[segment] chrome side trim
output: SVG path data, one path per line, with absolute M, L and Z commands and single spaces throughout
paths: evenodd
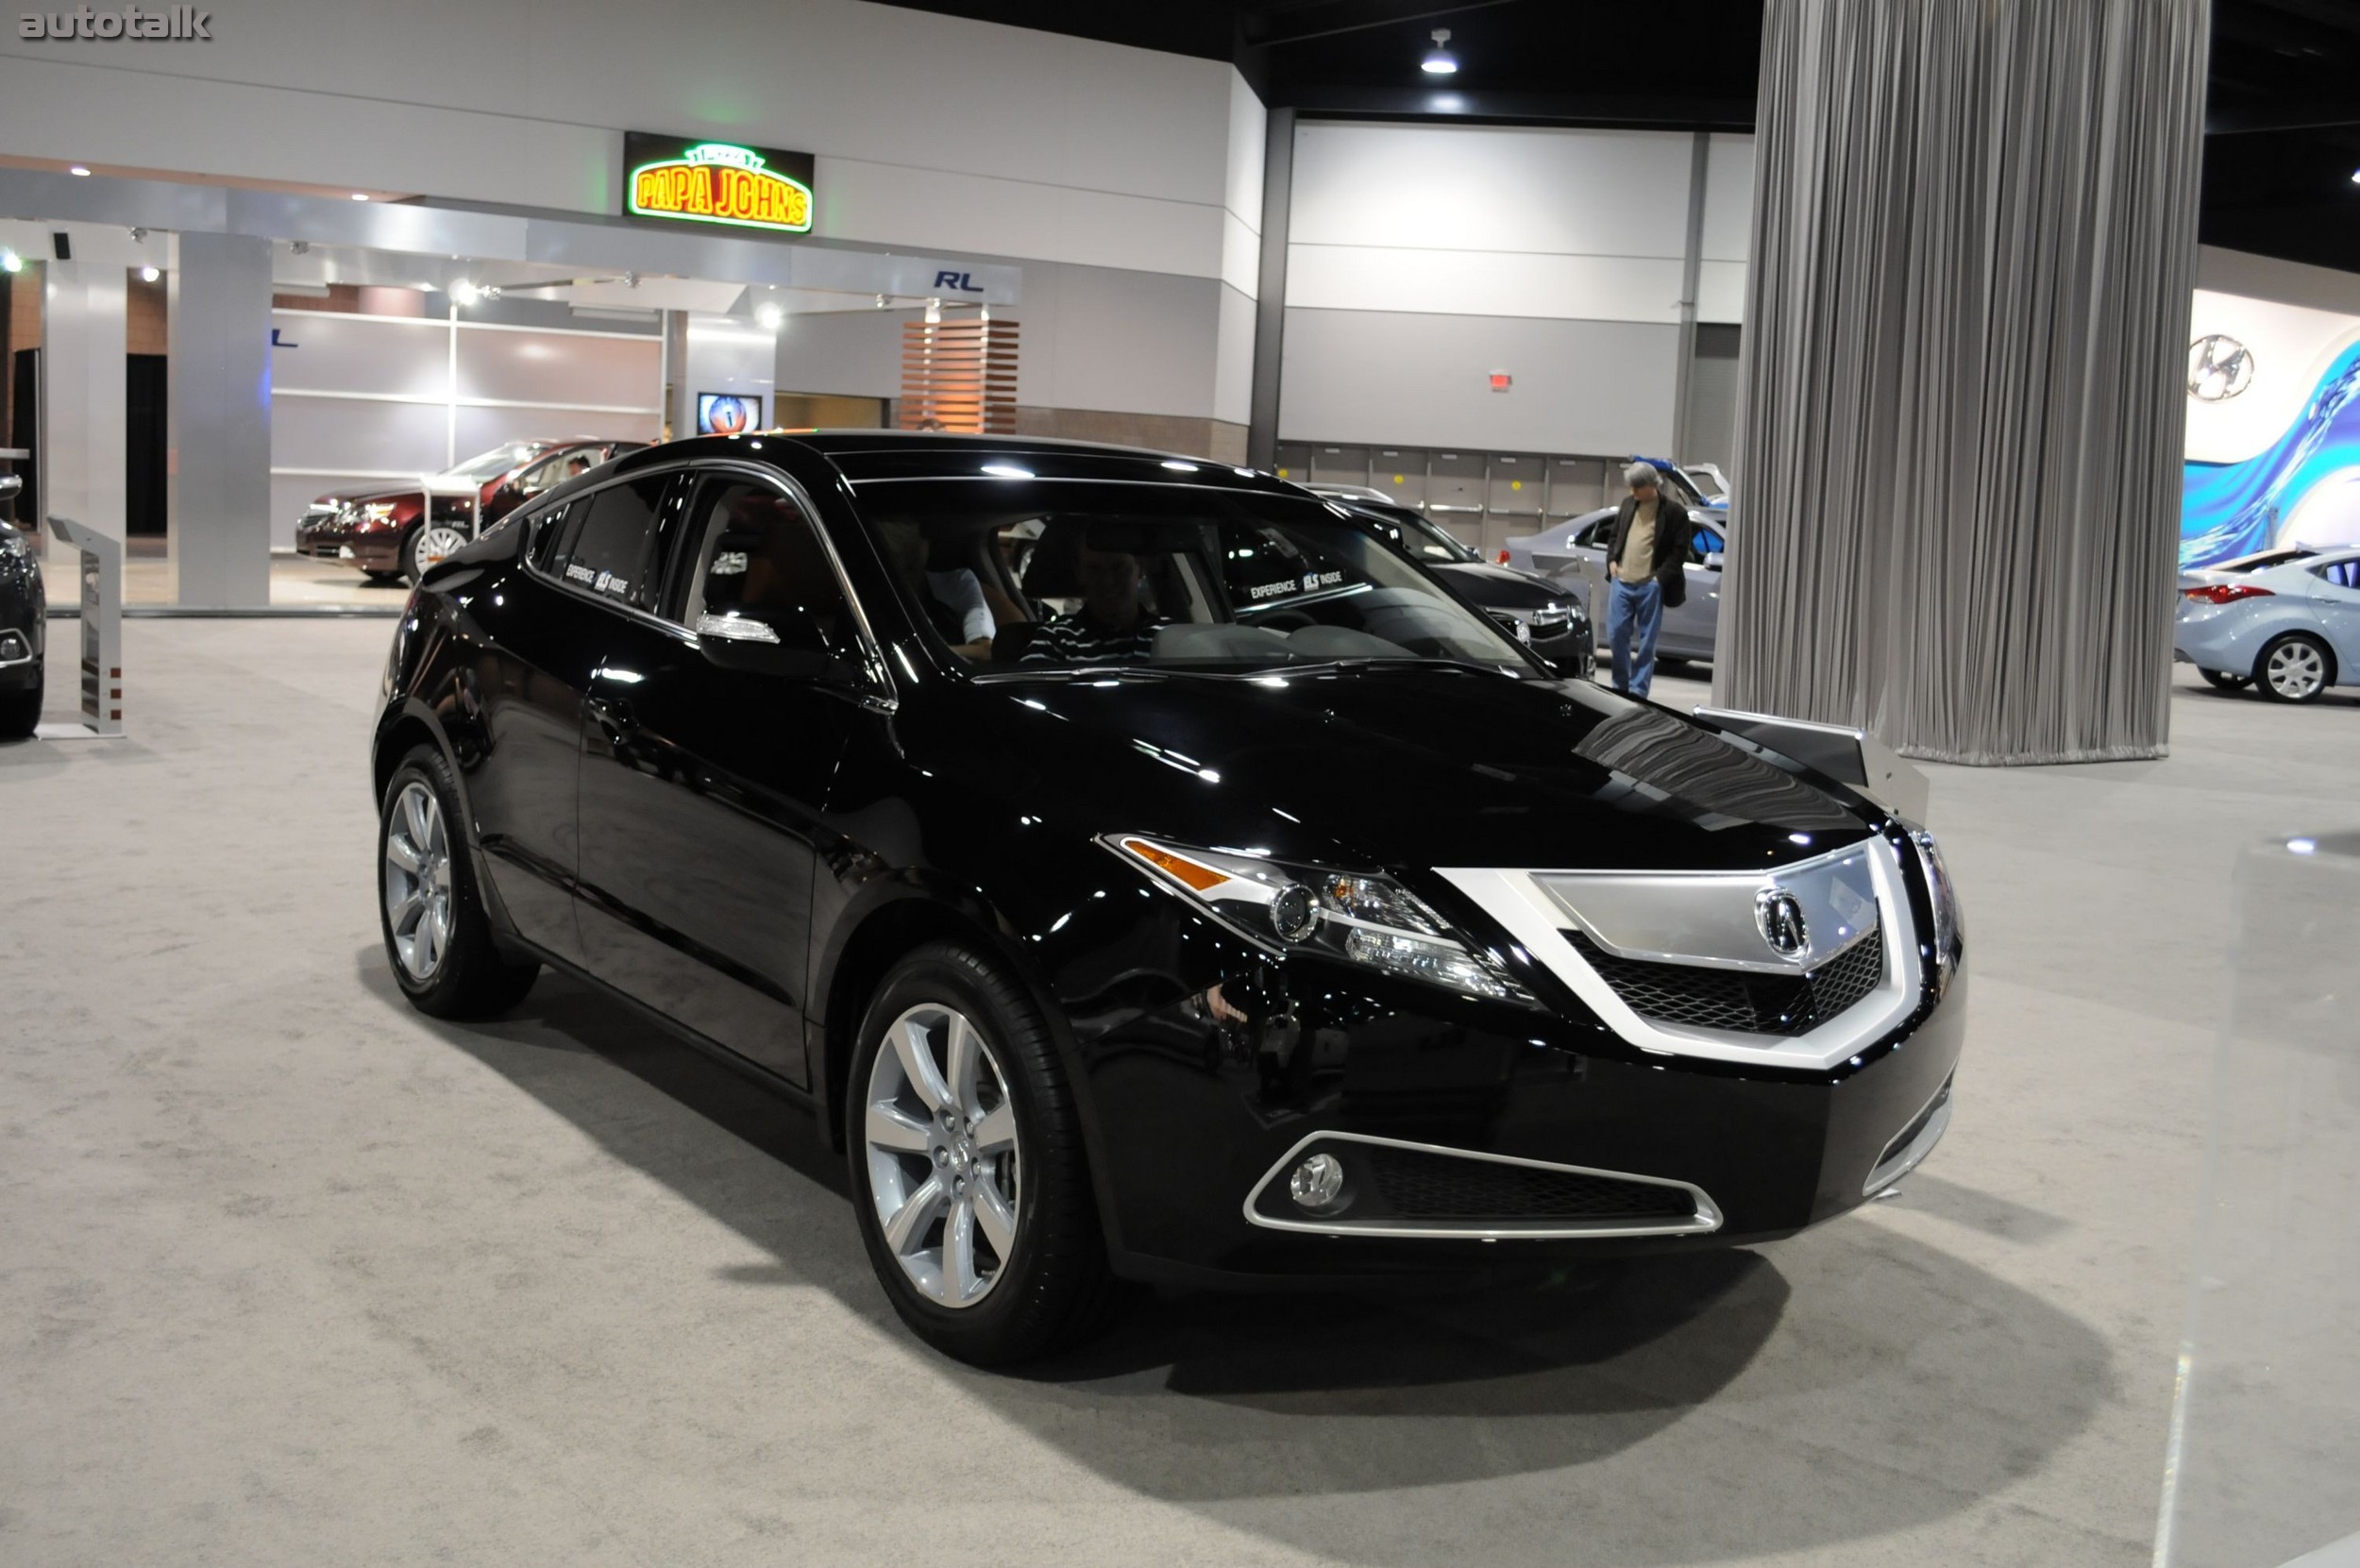
M 1869 1175 L 1863 1188 L 1863 1196 L 1871 1197 L 1908 1175 L 1930 1155 L 1946 1132 L 1952 1113 L 1952 1080 L 1947 1079 L 1931 1099 L 1902 1124 L 1906 1127 L 1920 1117 L 1928 1117 L 1925 1124 L 1904 1148 L 1879 1165 Z M 1933 1107 L 1931 1116 L 1927 1116 L 1928 1104 Z
M 1701 1188 L 1679 1180 L 1506 1155 L 1356 1133 L 1328 1131 L 1307 1134 L 1272 1167 L 1245 1196 L 1242 1213 L 1249 1223 L 1257 1227 L 1299 1233 L 1386 1239 L 1480 1240 L 1564 1239 L 1703 1234 L 1720 1229 L 1724 1214 Z M 1281 1220 L 1259 1214 L 1255 1206 L 1261 1195 L 1316 1143 L 1343 1142 L 1402 1149 L 1432 1155 L 1676 1189 L 1689 1195 L 1694 1209 L 1689 1220 L 1603 1221 L 1568 1224 L 1543 1222 L 1507 1226 L 1470 1222 L 1352 1221 L 1346 1218 Z

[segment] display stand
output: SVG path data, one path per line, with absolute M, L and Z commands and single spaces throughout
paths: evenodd
M 1930 789 L 1926 776 L 1865 730 L 1704 705 L 1693 709 L 1695 717 L 1863 790 L 1888 809 L 1921 826 L 1925 824 Z
M 46 524 L 59 540 L 80 553 L 81 721 L 42 724 L 35 733 L 44 739 L 116 738 L 123 735 L 121 646 L 124 547 L 121 540 L 98 532 L 76 521 L 52 514 Z

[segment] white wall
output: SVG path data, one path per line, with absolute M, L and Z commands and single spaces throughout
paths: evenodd
M 652 441 L 660 421 L 660 340 L 650 335 L 449 323 L 446 316 L 387 316 L 276 309 L 271 317 L 280 342 L 272 351 L 270 520 L 273 548 L 289 548 L 303 506 L 320 493 L 381 488 L 434 472 L 506 441 L 581 435 Z M 712 373 L 742 374 L 740 362 L 707 330 Z M 697 333 L 691 332 L 691 365 L 696 368 Z
M 1217 278 L 1253 287 L 1237 229 L 1257 223 L 1262 114 L 1230 65 L 851 0 L 720 0 L 700 7 L 654 7 L 615 0 L 530 0 L 438 11 L 351 0 L 242 0 L 214 15 L 210 44 L 0 40 L 0 145 L 14 155 L 597 213 L 616 212 L 623 129 L 718 136 L 818 154 L 818 234 L 843 240 Z
M 1672 443 L 1694 140 L 1688 133 L 1313 122 L 1297 128 L 1279 427 L 1283 439 L 1606 453 L 1666 449 Z M 1708 150 L 1698 318 L 1734 322 L 1742 304 L 1751 194 L 1751 138 L 1714 138 Z M 1494 369 L 1513 376 L 1509 393 L 1489 390 Z
M 1252 298 L 1222 280 L 1081 265 L 1032 262 L 1025 265 L 1023 304 L 1006 312 L 1019 322 L 1019 401 L 1028 407 L 1215 418 L 1242 425 L 1247 422 L 1254 326 Z M 899 396 L 901 329 L 919 312 L 863 310 L 791 315 L 779 336 L 776 384 L 785 392 L 886 397 Z

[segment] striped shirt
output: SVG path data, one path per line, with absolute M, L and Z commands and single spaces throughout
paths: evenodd
M 1152 615 L 1143 615 L 1127 629 L 1108 629 L 1085 608 L 1072 615 L 1046 619 L 1020 658 L 1022 663 L 1054 663 L 1079 666 L 1144 663 L 1151 657 L 1156 631 L 1166 623 Z

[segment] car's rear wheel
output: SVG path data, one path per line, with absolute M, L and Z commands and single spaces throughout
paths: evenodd
M 455 782 L 441 751 L 423 745 L 409 752 L 387 784 L 381 804 L 379 841 L 381 928 L 390 966 L 404 994 L 418 1010 L 438 1018 L 467 1019 L 497 1016 L 520 1002 L 538 974 L 537 963 L 511 961 L 498 950 L 474 873 Z
M 2199 667 L 2199 673 L 2203 680 L 2216 688 L 2227 692 L 2237 692 L 2253 683 L 2252 677 L 2217 669 Z
M 917 948 L 888 971 L 866 1013 L 847 1081 L 846 1123 L 856 1217 L 874 1269 L 898 1314 L 917 1335 L 946 1355 L 981 1366 L 1030 1359 L 1077 1342 L 1104 1326 L 1115 1300 L 1072 1094 L 1048 1026 L 1022 987 L 995 960 L 964 944 L 944 941 Z
M 413 529 L 404 548 L 404 575 L 412 585 L 416 585 L 426 573 L 466 544 L 466 537 L 459 529 L 446 524 L 426 524 Z
M 2255 664 L 2254 680 L 2261 695 L 2275 701 L 2306 702 L 2318 700 L 2334 681 L 2334 658 L 2325 642 L 2308 633 L 2291 632 L 2274 639 L 2264 648 Z

